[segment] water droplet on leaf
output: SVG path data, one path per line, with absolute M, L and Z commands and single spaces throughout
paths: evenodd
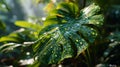
M 76 40 L 77 43 L 79 40 Z
M 79 43 L 82 44 L 82 42 Z

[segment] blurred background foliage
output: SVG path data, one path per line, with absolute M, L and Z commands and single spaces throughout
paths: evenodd
M 0 67 L 4 67 L 8 66 L 15 67 L 41 67 L 45 66 L 52 67 L 60 67 L 58 66 L 67 67 L 119 67 L 120 65 L 120 12 L 120 1 L 118 0 L 108 0 L 110 1 L 102 0 L 0 0 Z M 62 46 L 57 46 L 60 45 Z

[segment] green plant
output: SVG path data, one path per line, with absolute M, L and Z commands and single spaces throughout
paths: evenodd
M 1 36 L 0 41 L 0 65 L 6 66 L 9 65 L 17 66 L 21 66 L 20 60 L 29 59 L 33 58 L 33 54 L 35 59 L 35 63 L 29 66 L 34 67 L 41 67 L 45 66 L 47 67 L 56 65 L 56 66 L 60 64 L 64 67 L 66 65 L 70 67 L 95 67 L 93 66 L 99 67 L 120 66 L 120 60 L 118 60 L 120 55 L 119 52 L 120 44 L 119 19 L 120 17 L 116 15 L 116 11 L 118 15 L 119 13 L 119 8 L 118 3 L 116 7 L 115 5 L 115 1 L 112 5 L 111 1 L 113 0 L 107 1 L 106 2 L 108 3 L 104 3 L 104 1 L 94 0 L 95 3 L 91 3 L 89 6 L 85 7 L 86 0 L 85 0 L 83 5 L 84 5 L 83 9 L 81 9 L 78 3 L 78 0 L 68 0 L 71 2 L 67 2 L 61 3 L 56 6 L 53 6 L 56 8 L 51 9 L 47 16 L 45 21 L 43 22 L 45 23 L 34 23 L 23 21 L 17 21 L 16 20 L 15 25 L 21 27 L 21 29 L 13 32 L 6 36 Z M 5 27 L 4 23 L 2 21 L 1 23 L 2 27 L 0 27 L 0 29 L 4 29 Z M 29 65 L 28 63 L 24 66 Z M 116 23 L 114 25 L 113 21 L 114 22 Z M 47 0 L 47 2 L 49 1 L 51 0 Z M 39 0 L 42 1 L 44 1 L 43 0 Z M 28 53 L 29 55 L 26 54 Z M 12 62 L 9 61 L 14 61 Z
M 38 32 L 39 32 L 38 28 L 40 28 L 40 26 L 36 24 L 29 23 L 24 21 L 16 21 L 16 23 L 14 23 L 18 26 L 23 27 L 25 28 L 22 28 L 13 32 L 12 31 L 9 35 L 3 36 L 0 37 L 0 65 L 5 66 L 13 65 L 14 66 L 23 66 L 22 64 L 24 63 L 19 61 L 23 60 L 28 60 L 32 58 L 33 56 L 33 52 L 31 43 L 32 45 L 34 40 L 35 41 L 38 37 Z M 31 27 L 32 24 L 32 29 Z M 26 63 L 28 62 L 23 62 Z M 26 65 L 28 65 L 27 63 Z
M 34 46 L 35 56 L 39 57 L 37 58 L 39 59 L 35 61 L 39 63 L 37 64 L 36 62 L 35 64 L 42 66 L 49 64 L 55 64 L 60 63 L 66 59 L 71 58 L 76 58 L 82 53 L 86 50 L 87 50 L 88 46 L 92 44 L 95 40 L 99 34 L 98 28 L 103 24 L 103 18 L 102 14 L 99 14 L 100 10 L 100 7 L 94 4 L 92 4 L 89 6 L 83 9 L 79 12 L 78 7 L 73 3 L 61 3 L 53 12 L 50 16 L 48 16 L 46 21 L 48 22 L 52 22 L 50 21 L 53 20 L 59 23 L 60 24 L 56 24 L 48 26 L 45 30 L 44 28 L 41 34 L 39 39 L 38 40 L 33 46 Z
M 28 30 L 22 30 L 22 28 L 20 32 L 20 30 L 13 32 L 6 36 L 1 36 L 0 41 L 0 65 L 5 66 L 13 65 L 14 66 L 21 66 L 20 60 L 28 59 L 32 58 L 33 54 L 32 46 L 28 44 L 31 44 L 32 42 L 30 41 L 33 41 L 37 38 L 35 38 L 34 34 L 29 33 L 32 31 Z M 29 53 L 29 55 L 26 54 Z M 32 37 L 33 35 L 34 37 Z

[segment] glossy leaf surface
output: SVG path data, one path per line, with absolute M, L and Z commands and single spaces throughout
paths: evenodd
M 80 11 L 80 16 L 76 18 L 72 18 L 68 16 L 68 17 L 72 19 L 68 20 L 67 21 L 66 19 L 67 23 L 60 24 L 56 24 L 52 27 L 51 28 L 53 29 L 47 30 L 48 31 L 43 33 L 45 34 L 40 35 L 40 38 L 39 39 L 33 47 L 34 47 L 34 51 L 36 52 L 36 56 L 38 56 L 38 61 L 39 61 L 41 65 L 57 63 L 59 63 L 65 59 L 69 58 L 76 57 L 80 54 L 85 50 L 86 50 L 89 44 L 93 43 L 97 35 L 98 35 L 96 29 L 93 28 L 86 25 L 84 24 L 98 25 L 102 23 L 103 19 L 102 15 L 97 15 L 97 14 L 100 10 L 99 6 L 97 6 L 94 4 L 91 5 Z M 101 18 L 102 19 L 98 20 L 95 21 L 98 22 L 98 24 L 89 22 L 95 19 L 97 18 L 93 18 L 92 19 L 90 18 L 95 16 L 101 16 Z M 66 9 L 66 10 L 70 11 L 67 9 Z

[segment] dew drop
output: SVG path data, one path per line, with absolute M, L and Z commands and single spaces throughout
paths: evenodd
M 45 36 L 47 33 L 44 33 Z
M 95 35 L 94 31 L 92 34 L 93 35 Z
M 30 55 L 30 52 L 26 52 L 26 55 Z
M 79 43 L 82 44 L 82 42 Z
M 63 28 L 66 30 L 67 30 L 67 28 Z
M 77 43 L 79 40 L 76 40 Z
M 96 24 L 101 24 L 98 22 L 96 22 Z
M 43 55 L 46 55 L 46 53 L 43 53 Z
M 51 52 L 54 53 L 54 51 Z
M 92 27 L 91 30 L 94 30 Z
M 84 39 L 80 40 L 84 42 Z
M 54 56 L 57 57 L 57 55 Z
M 54 47 L 51 46 L 50 48 L 52 49 Z

